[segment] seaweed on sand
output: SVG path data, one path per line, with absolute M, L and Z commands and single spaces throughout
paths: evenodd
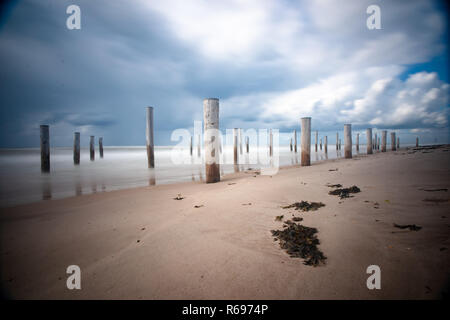
M 315 211 L 322 207 L 326 205 L 321 202 L 312 202 L 302 201 L 300 202 L 296 202 L 290 205 L 284 206 L 282 206 L 283 209 L 294 208 L 296 209 L 294 210 L 309 211 Z
M 349 188 L 340 188 L 330 191 L 329 192 L 330 195 L 336 195 L 340 197 L 340 199 L 352 197 L 350 195 L 350 193 L 358 193 L 362 191 L 356 186 L 353 186 Z
M 285 223 L 283 230 L 272 230 L 271 232 L 275 239 L 279 240 L 280 247 L 286 251 L 291 257 L 305 259 L 304 264 L 307 265 L 317 266 L 321 264 L 325 264 L 326 257 L 324 255 L 317 247 L 320 243 L 316 235 L 318 229 L 304 226 L 288 220 Z
M 418 231 L 423 228 L 420 226 L 414 225 L 416 224 L 410 225 L 399 225 L 394 223 L 394 227 L 401 229 L 408 229 L 412 231 Z

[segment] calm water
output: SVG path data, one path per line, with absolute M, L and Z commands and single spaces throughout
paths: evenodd
M 188 148 L 160 147 L 155 147 L 155 169 L 147 169 L 146 147 L 104 147 L 104 158 L 100 159 L 97 149 L 95 162 L 89 160 L 89 149 L 81 148 L 81 162 L 78 167 L 73 164 L 72 148 L 51 148 L 51 171 L 48 175 L 40 173 L 40 149 L 0 149 L 0 206 L 3 207 L 49 199 L 55 199 L 84 194 L 136 187 L 188 181 L 203 181 L 204 175 L 203 154 L 198 158 L 196 147 L 191 158 Z M 224 148 L 222 155 L 221 175 L 231 173 L 237 170 L 270 168 L 267 146 L 256 152 L 256 148 L 250 147 L 251 152 L 247 154 L 243 146 L 243 153 L 240 159 L 241 164 L 236 168 L 232 163 L 233 153 L 231 148 Z M 290 152 L 289 146 L 275 147 L 272 163 L 276 167 L 277 160 L 279 166 L 300 164 L 300 147 L 298 153 Z M 314 145 L 311 154 L 312 162 L 343 157 L 344 150 L 336 152 L 334 145 L 328 145 L 328 156 L 322 151 L 314 152 Z M 360 153 L 365 153 L 365 146 L 360 146 Z

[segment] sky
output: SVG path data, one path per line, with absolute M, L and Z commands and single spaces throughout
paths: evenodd
M 445 2 L 416 0 L 402 1 L 363 0 L 345 1 L 326 0 L 308 1 L 280 0 L 167 0 L 163 1 L 141 0 L 70 0 L 26 0 L 2 4 L 0 15 L 0 148 L 39 147 L 39 124 L 50 124 L 51 146 L 72 146 L 74 131 L 80 131 L 82 144 L 87 147 L 90 135 L 103 136 L 105 145 L 145 145 L 145 106 L 154 106 L 155 145 L 168 145 L 178 143 L 170 140 L 173 130 L 183 128 L 193 131 L 194 121 L 202 121 L 203 98 L 220 98 L 220 128 L 273 128 L 287 133 L 300 128 L 300 117 L 312 116 L 312 129 L 322 133 L 342 131 L 344 123 L 351 123 L 355 132 L 364 132 L 365 128 L 396 130 L 403 141 L 413 143 L 417 134 L 430 142 L 449 143 L 448 15 Z M 79 5 L 81 13 L 81 29 L 69 30 L 66 25 L 68 5 Z M 368 30 L 366 22 L 370 15 L 366 11 L 370 5 L 379 5 L 381 14 L 381 29 Z M 329 143 L 334 143 L 335 134 L 329 134 Z M 288 141 L 288 133 L 281 143 Z

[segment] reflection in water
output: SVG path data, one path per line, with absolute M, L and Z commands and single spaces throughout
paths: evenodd
M 152 186 L 156 185 L 155 169 L 154 171 L 154 169 L 150 169 L 149 180 L 149 185 Z
M 80 180 L 77 179 L 75 187 L 75 195 L 78 196 L 82 195 L 82 185 L 80 181 Z
M 96 193 L 97 191 L 97 185 L 95 181 L 92 181 L 91 184 L 91 189 L 92 193 Z
M 43 176 L 44 178 L 42 182 L 42 200 L 50 200 L 52 197 L 51 178 L 50 174 L 48 174 L 44 173 Z

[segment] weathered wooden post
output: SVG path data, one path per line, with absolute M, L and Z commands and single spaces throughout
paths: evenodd
M 328 145 L 327 136 L 325 136 L 324 139 L 324 150 L 326 154 L 328 150 Z
M 381 152 L 386 152 L 387 138 L 387 131 L 385 130 L 382 131 L 381 146 Z
M 212 183 L 220 181 L 219 146 L 219 99 L 215 98 L 208 98 L 203 100 L 204 124 L 204 138 L 205 160 L 206 183 Z
M 200 157 L 201 155 L 201 136 L 202 135 L 198 134 L 198 139 L 197 152 L 197 156 Z
M 297 152 L 297 133 L 295 128 L 294 130 L 294 150 L 296 154 Z
M 417 135 L 416 140 L 416 147 L 419 147 L 419 138 Z
M 344 127 L 344 139 L 345 147 L 344 145 L 345 151 L 345 158 L 352 158 L 352 141 L 351 124 L 345 124 Z
M 310 160 L 311 138 L 311 118 L 309 117 L 305 117 L 301 118 L 301 166 L 310 166 Z
M 359 133 L 357 133 L 356 136 L 356 151 L 359 152 Z
M 49 129 L 49 125 L 40 125 L 40 138 L 41 160 L 41 172 L 50 172 L 50 146 Z
M 94 141 L 95 137 L 94 136 L 90 136 L 90 160 L 93 161 L 95 160 L 95 139 Z
M 318 132 L 316 129 L 315 134 L 315 152 L 319 151 L 318 150 Z
M 372 143 L 373 145 L 372 138 L 372 130 L 373 129 L 370 128 L 366 129 L 367 147 L 367 154 L 371 154 L 373 153 L 372 148 Z
M 400 149 L 400 140 L 398 136 L 397 139 L 397 149 Z
M 293 144 L 292 140 L 293 140 L 291 137 L 290 142 L 290 150 L 292 153 L 293 149 Z
M 269 154 L 271 158 L 273 155 L 273 138 L 272 129 L 270 129 L 269 144 Z
M 395 132 L 391 132 L 391 149 L 392 151 L 396 151 L 396 134 Z
M 75 132 L 74 135 L 73 155 L 73 160 L 75 165 L 81 164 L 80 163 L 80 134 L 79 132 Z
M 154 156 L 154 136 L 153 115 L 153 107 L 147 107 L 146 118 L 146 143 L 148 162 L 148 168 L 153 168 L 155 167 Z
M 193 154 L 193 138 L 194 137 L 190 136 L 190 156 L 194 155 Z
M 339 135 L 337 131 L 336 136 L 336 151 L 339 150 Z
M 320 150 L 322 150 L 322 138 L 320 138 Z
M 99 150 L 100 158 L 103 158 L 103 137 L 100 137 L 99 140 Z
M 238 133 L 237 128 L 234 128 L 233 131 L 233 137 L 234 161 L 234 165 L 237 165 L 238 163 Z

